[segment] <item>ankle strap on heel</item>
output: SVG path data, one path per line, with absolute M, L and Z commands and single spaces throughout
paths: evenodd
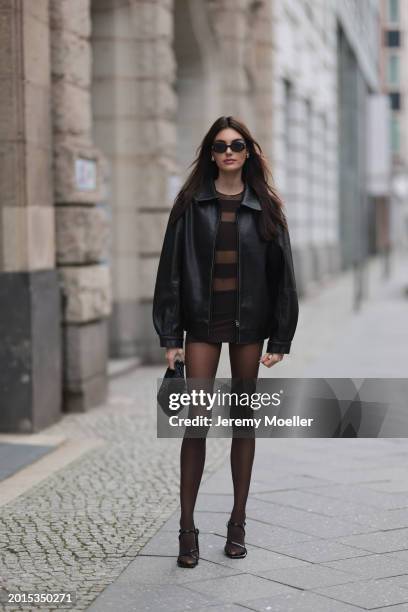
M 240 527 L 245 533 L 245 529 L 244 526 L 246 525 L 246 521 L 244 521 L 241 523 L 235 522 L 230 519 L 227 523 L 226 525 L 227 527 L 234 526 Z
M 179 531 L 179 535 L 181 535 L 187 533 L 195 533 L 197 535 L 199 534 L 199 530 L 198 528 L 190 529 L 181 529 L 180 527 Z

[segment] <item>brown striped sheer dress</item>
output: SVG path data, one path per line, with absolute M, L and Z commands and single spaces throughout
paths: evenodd
M 212 295 L 212 305 L 210 335 L 200 339 L 187 332 L 186 337 L 186 342 L 236 342 L 237 330 L 235 323 L 236 318 L 238 294 L 238 241 L 236 213 L 242 199 L 244 192 L 232 195 L 223 194 L 216 191 L 218 203 L 221 209 L 221 216 L 216 239 Z

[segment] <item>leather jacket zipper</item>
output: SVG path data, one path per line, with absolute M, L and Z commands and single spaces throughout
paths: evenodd
M 211 328 L 212 310 L 212 305 L 213 283 L 213 277 L 214 263 L 216 246 L 216 242 L 218 231 L 218 229 L 221 217 L 221 209 L 218 204 L 218 215 L 217 222 L 214 239 L 213 248 L 212 264 L 210 276 L 210 292 L 209 294 L 210 298 L 209 302 L 208 333 L 208 338 L 210 335 Z
M 241 294 L 240 287 L 240 252 L 239 229 L 239 206 L 236 212 L 236 219 L 237 239 L 238 263 L 237 268 L 238 266 L 238 289 L 237 310 L 235 323 L 237 330 L 237 341 L 239 344 L 240 338 L 240 322 L 239 318 L 240 314 L 240 292 Z

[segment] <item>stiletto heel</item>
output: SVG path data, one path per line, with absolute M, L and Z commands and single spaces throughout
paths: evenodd
M 198 563 L 199 557 L 199 546 L 198 537 L 199 531 L 198 527 L 193 529 L 179 529 L 179 542 L 182 535 L 186 533 L 195 533 L 195 547 L 184 552 L 180 552 L 177 561 L 178 567 L 191 568 L 195 567 Z M 181 559 L 181 557 L 189 557 L 193 560 L 191 562 Z M 197 553 L 196 555 L 192 553 Z
M 246 547 L 242 544 L 238 542 L 232 540 L 231 538 L 227 537 L 226 546 L 225 544 L 224 550 L 225 554 L 230 558 L 243 558 L 247 555 L 247 551 Z M 235 522 L 230 519 L 225 526 L 229 527 L 234 526 L 239 527 L 243 530 L 245 536 L 245 528 L 246 522 L 241 523 Z M 244 550 L 240 553 L 234 554 L 228 551 L 227 546 L 228 543 L 238 546 Z

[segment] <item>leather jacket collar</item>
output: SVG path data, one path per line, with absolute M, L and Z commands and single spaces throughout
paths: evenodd
M 207 201 L 215 199 L 217 197 L 215 188 L 214 179 L 211 178 L 203 183 L 199 191 L 195 196 L 195 200 L 200 203 L 204 203 Z M 245 183 L 245 189 L 243 198 L 240 204 L 249 207 L 255 210 L 261 211 L 262 209 L 258 199 L 255 193 L 248 183 Z

